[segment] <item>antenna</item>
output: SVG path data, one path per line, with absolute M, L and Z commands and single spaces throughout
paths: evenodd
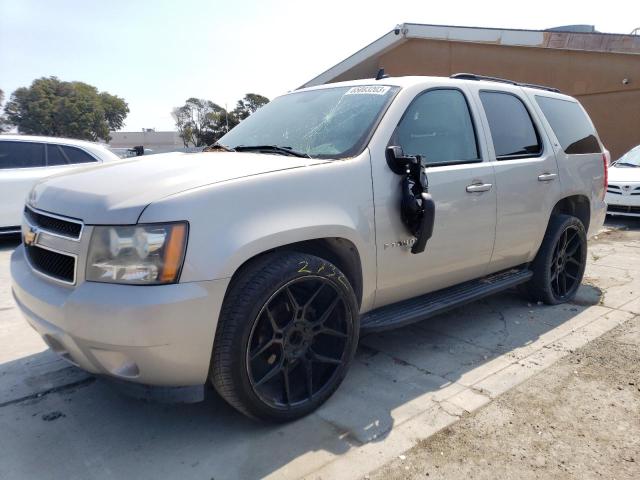
M 386 78 L 388 78 L 388 75 L 386 75 L 383 67 L 379 69 L 375 78 L 375 80 L 380 80 Z

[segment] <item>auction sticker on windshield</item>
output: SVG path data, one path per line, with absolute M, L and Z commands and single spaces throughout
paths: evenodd
M 356 86 L 358 87 L 353 87 L 344 94 L 347 95 L 357 95 L 364 94 L 371 95 L 369 94 L 378 95 L 384 95 L 389 91 L 390 87 L 388 86 Z

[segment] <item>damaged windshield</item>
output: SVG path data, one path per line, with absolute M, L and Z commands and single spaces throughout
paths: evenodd
M 240 151 L 259 151 L 271 153 L 285 153 L 287 149 L 299 156 L 308 156 L 318 158 L 343 158 L 359 154 L 362 150 L 379 118 L 399 88 L 379 84 L 353 87 L 337 87 L 292 93 L 277 98 L 257 111 L 221 138 L 218 143 L 222 146 Z

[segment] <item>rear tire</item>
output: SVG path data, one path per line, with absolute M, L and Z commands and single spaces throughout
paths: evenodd
M 344 378 L 355 353 L 359 331 L 359 310 L 355 294 L 345 275 L 332 263 L 312 255 L 294 252 L 278 252 L 263 256 L 242 269 L 232 281 L 221 311 L 212 355 L 211 380 L 218 393 L 232 406 L 246 415 L 256 419 L 279 422 L 291 421 L 307 414 L 316 409 L 332 395 Z
M 584 226 L 578 218 L 568 215 L 560 214 L 551 218 L 540 249 L 531 265 L 533 276 L 531 280 L 523 286 L 523 290 L 531 300 L 553 305 L 567 302 L 573 299 L 581 283 L 585 271 L 587 255 L 587 240 Z

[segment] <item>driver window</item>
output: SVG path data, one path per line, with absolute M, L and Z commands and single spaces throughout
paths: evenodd
M 421 155 L 427 164 L 440 164 L 480 161 L 474 128 L 469 108 L 465 96 L 461 91 L 452 89 L 439 89 L 425 92 L 419 95 L 408 108 L 396 130 L 392 143 L 401 146 L 406 155 Z

